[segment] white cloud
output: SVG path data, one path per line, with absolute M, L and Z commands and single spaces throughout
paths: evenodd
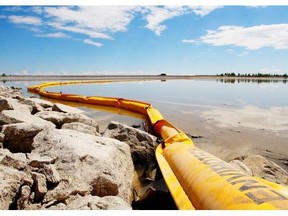
M 42 24 L 42 23 L 41 19 L 37 17 L 27 16 L 20 16 L 12 15 L 8 17 L 10 22 L 18 24 L 23 24 L 36 25 L 38 26 Z
M 61 32 L 57 32 L 55 33 L 40 34 L 39 34 L 34 35 L 38 37 L 53 38 L 68 38 L 69 36 Z
M 95 30 L 86 28 L 86 29 L 82 27 L 68 26 L 61 25 L 60 23 L 55 22 L 51 22 L 46 24 L 54 29 L 61 30 L 63 30 L 64 31 L 77 33 L 87 35 L 92 38 L 112 39 L 113 39 L 110 35 L 96 31 Z
M 222 6 L 210 6 L 206 5 L 208 6 L 192 6 L 188 7 L 191 8 L 193 12 L 197 15 L 201 16 L 202 17 L 207 15 L 213 11 L 217 9 L 222 8 Z
M 161 34 L 167 27 L 166 25 L 162 24 L 165 21 L 185 14 L 189 14 L 194 13 L 197 15 L 203 16 L 207 15 L 217 8 L 219 8 L 219 6 L 169 6 L 159 7 L 153 6 L 151 7 L 147 7 L 142 9 L 142 13 L 143 13 L 147 22 L 147 24 L 145 27 L 155 32 L 156 35 L 160 36 Z
M 96 42 L 93 41 L 89 39 L 85 39 L 84 41 L 83 39 L 83 43 L 89 44 L 94 46 L 99 47 L 103 46 L 103 44 Z
M 197 42 L 210 44 L 214 46 L 224 46 L 228 45 L 237 46 L 243 47 L 250 50 L 254 50 L 259 49 L 265 47 L 271 47 L 275 49 L 288 49 L 288 24 L 274 24 L 272 25 L 260 25 L 251 27 L 235 26 L 222 26 L 215 30 L 208 30 L 207 35 L 203 36 L 198 40 L 190 40 L 190 44 Z M 182 40 L 182 42 L 188 42 L 189 40 Z
M 155 32 L 156 35 L 160 36 L 162 32 L 163 31 L 167 28 L 166 25 L 160 24 L 163 22 L 174 17 L 179 16 L 184 13 L 184 8 L 182 7 L 149 7 L 146 15 L 145 18 L 148 23 L 147 24 L 145 27 Z
M 8 18 L 4 15 L 0 15 L 0 19 L 3 19 Z
M 74 32 L 87 35 L 93 38 L 100 38 L 111 39 L 112 37 L 108 35 L 108 33 L 119 32 L 123 32 L 127 30 L 127 27 L 134 18 L 134 11 L 137 7 L 124 7 L 109 6 L 111 7 L 99 6 L 95 7 L 91 6 L 83 6 L 79 7 L 49 7 L 45 8 L 45 12 L 50 21 L 49 26 L 62 30 Z

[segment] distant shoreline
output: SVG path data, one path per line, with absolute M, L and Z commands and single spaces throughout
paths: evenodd
M 113 80 L 162 80 L 185 79 L 208 79 L 231 80 L 267 80 L 288 80 L 284 77 L 265 77 L 237 76 L 228 76 L 206 75 L 51 75 L 53 76 L 47 75 L 9 75 L 7 76 L 0 76 L 0 81 L 35 81 L 58 80 Z

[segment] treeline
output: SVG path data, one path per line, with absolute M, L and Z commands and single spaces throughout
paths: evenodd
M 224 77 L 269 77 L 267 78 L 272 77 L 270 78 L 275 77 L 282 77 L 287 78 L 287 73 L 283 74 L 284 75 L 274 74 L 261 73 L 249 74 L 251 73 L 239 74 L 241 73 L 236 74 L 233 72 L 231 73 L 226 73 L 222 74 L 224 73 L 218 75 L 217 73 L 217 76 Z
M 244 79 L 238 79 L 233 78 L 225 79 L 220 78 L 215 80 L 217 81 L 215 82 L 228 83 L 256 83 L 260 84 L 261 83 L 280 83 L 287 84 L 288 79 L 248 79 L 250 78 Z

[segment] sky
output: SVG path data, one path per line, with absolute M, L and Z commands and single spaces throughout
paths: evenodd
M 118 75 L 126 74 L 146 75 L 157 75 L 163 73 L 170 75 L 211 75 L 225 73 L 260 73 L 283 74 L 288 72 L 288 6 L 284 6 L 204 5 L 126 5 L 109 5 L 105 6 L 97 5 L 57 5 L 7 6 L 0 3 L 0 74 L 13 75 Z

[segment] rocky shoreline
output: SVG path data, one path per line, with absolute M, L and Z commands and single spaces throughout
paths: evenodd
M 154 187 L 150 187 L 144 195 L 140 196 L 141 182 L 154 182 L 162 177 L 150 176 L 147 171 L 155 170 L 156 164 L 154 152 L 157 145 L 156 137 L 138 129 L 115 122 L 110 122 L 105 131 L 101 134 L 97 121 L 84 115 L 82 110 L 57 103 L 53 103 L 37 98 L 29 98 L 22 95 L 19 88 L 0 86 L 0 174 L 1 178 L 0 187 L 0 210 L 7 210 L 107 210 L 126 210 L 139 209 L 139 206 L 152 196 L 153 207 L 146 205 L 146 209 L 155 209 L 155 202 L 157 198 Z M 280 167 L 259 155 L 238 158 L 230 163 L 247 174 L 256 176 L 288 186 L 288 173 Z M 157 204 L 159 209 L 176 209 L 165 188 L 160 195 L 160 199 L 167 199 L 168 206 L 163 207 Z M 136 173 L 138 167 L 143 167 L 144 175 Z

